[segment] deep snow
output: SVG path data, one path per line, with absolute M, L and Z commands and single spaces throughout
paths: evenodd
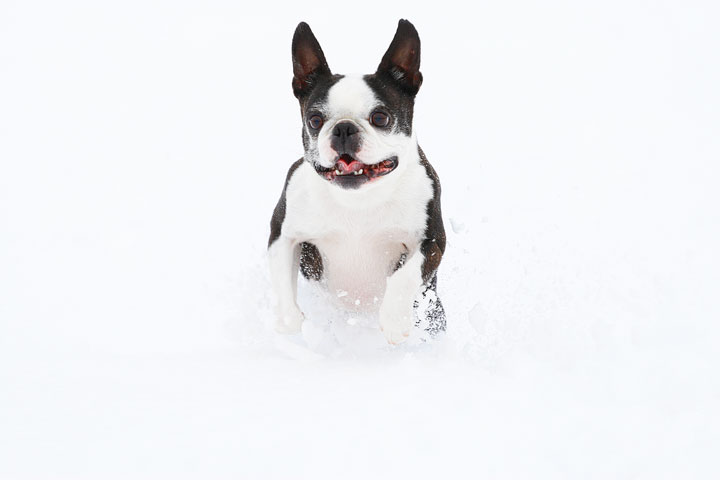
M 104 5 L 76 2 L 4 2 L 0 8 L 0 478 L 717 478 L 720 443 L 718 341 L 720 121 L 718 7 L 710 2 L 646 3 L 502 2 L 438 7 L 364 2 L 350 17 L 330 5 L 246 7 L 236 2 L 175 3 L 155 1 Z M 281 337 L 272 332 L 269 288 L 264 256 L 270 215 L 289 164 L 301 155 L 298 110 L 290 89 L 289 43 L 297 21 L 306 20 L 314 28 L 334 72 L 372 71 L 385 51 L 399 17 L 414 21 L 423 42 L 423 84 L 416 107 L 417 137 L 441 177 L 448 244 L 438 286 L 449 317 L 447 336 L 436 342 L 387 347 L 372 320 L 352 318 L 324 306 L 322 295 L 303 282 L 300 301 L 309 319 L 301 336 Z

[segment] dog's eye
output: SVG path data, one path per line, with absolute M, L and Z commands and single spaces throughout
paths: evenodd
M 308 124 L 310 128 L 316 130 L 320 129 L 323 123 L 323 119 L 322 116 L 316 114 L 311 116 L 308 120 Z
M 377 127 L 384 127 L 388 126 L 390 119 L 388 115 L 380 111 L 376 111 L 371 114 L 370 118 L 370 122 Z

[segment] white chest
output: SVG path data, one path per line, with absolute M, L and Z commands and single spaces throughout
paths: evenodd
M 314 244 L 320 252 L 323 260 L 324 281 L 331 294 L 348 308 L 359 310 L 374 310 L 379 306 L 384 294 L 387 278 L 394 270 L 402 255 L 414 252 L 418 247 L 424 233 L 427 219 L 426 206 L 432 195 L 431 182 L 420 166 L 405 168 L 404 175 L 365 191 L 345 191 L 324 182 L 309 165 L 302 165 L 288 184 L 286 214 L 282 233 L 298 242 L 306 241 Z

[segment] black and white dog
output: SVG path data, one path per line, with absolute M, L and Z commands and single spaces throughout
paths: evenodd
M 418 145 L 413 127 L 414 100 L 423 80 L 420 70 L 420 41 L 416 29 L 408 20 L 400 20 L 395 36 L 375 73 L 363 76 L 344 76 L 331 73 L 320 45 L 306 23 L 299 23 L 292 42 L 293 90 L 299 101 L 303 125 L 302 133 L 305 155 L 290 167 L 282 194 L 272 216 L 268 251 L 272 283 L 277 297 L 277 331 L 294 334 L 300 330 L 304 317 L 296 301 L 298 269 L 308 279 L 320 281 L 348 310 L 379 312 L 379 325 L 388 342 L 394 344 L 404 341 L 415 324 L 432 334 L 445 329 L 444 310 L 436 294 L 436 275 L 446 244 L 440 204 L 440 185 L 437 175 Z

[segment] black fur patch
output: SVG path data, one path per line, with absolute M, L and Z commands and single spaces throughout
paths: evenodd
M 408 136 L 412 135 L 412 125 L 414 106 L 414 97 L 408 94 L 399 88 L 397 84 L 386 76 L 377 74 L 363 76 L 366 82 L 380 102 L 383 109 L 390 114 L 392 126 L 395 130 Z
M 304 160 L 303 157 L 292 164 L 288 171 L 282 193 L 273 213 L 270 224 L 270 234 L 268 244 L 268 249 L 276 239 L 280 236 L 286 212 L 286 192 L 289 181 L 294 173 Z
M 306 152 L 310 149 L 309 136 L 316 138 L 320 130 L 314 131 L 306 127 L 308 118 L 316 112 L 325 118 L 326 116 L 324 111 L 329 91 L 331 87 L 344 77 L 343 75 L 333 75 L 318 79 L 314 85 L 313 89 L 304 97 L 299 98 L 300 109 L 303 128 L 302 129 L 302 136 L 303 146 Z
M 304 242 L 299 246 L 301 247 L 300 258 L 300 270 L 304 277 L 310 280 L 314 280 L 318 281 L 321 280 L 324 268 L 321 255 L 318 249 L 314 244 L 308 242 Z
M 446 242 L 446 237 L 442 218 L 440 197 L 441 193 L 440 182 L 436 172 L 427 159 L 423 151 L 418 147 L 421 162 L 433 184 L 433 198 L 428 201 L 427 207 L 427 214 L 428 218 L 425 233 L 425 239 L 421 245 L 421 251 L 424 256 L 422 268 L 422 279 L 426 285 L 434 275 L 438 268 L 445 250 Z

